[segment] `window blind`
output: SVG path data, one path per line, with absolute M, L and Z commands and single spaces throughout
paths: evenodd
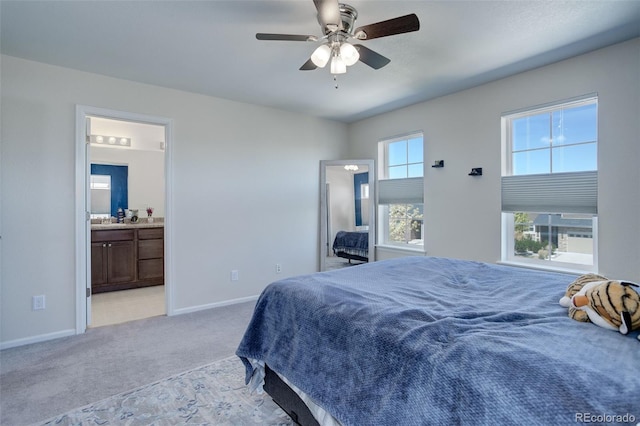
M 502 211 L 507 212 L 569 213 L 597 214 L 597 171 L 588 171 L 586 172 L 577 172 L 508 176 L 502 177 Z
M 423 177 L 417 177 L 415 178 L 389 179 L 378 181 L 378 204 L 420 204 L 424 202 L 424 188 Z

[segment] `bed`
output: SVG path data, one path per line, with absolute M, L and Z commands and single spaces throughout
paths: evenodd
M 412 257 L 369 263 L 361 266 L 284 279 L 268 285 L 257 302 L 250 324 L 236 352 L 246 367 L 246 381 L 259 391 L 264 384 L 271 397 L 302 424 L 342 425 L 567 424 L 626 418 L 634 424 L 640 420 L 640 344 L 637 331 L 626 335 L 570 319 L 558 301 L 575 276 L 469 261 L 432 257 Z M 305 401 L 313 417 L 300 413 L 299 401 Z
M 368 231 L 338 231 L 334 240 L 332 248 L 335 255 L 349 260 L 350 264 L 352 259 L 364 262 L 368 262 L 368 251 L 369 235 Z

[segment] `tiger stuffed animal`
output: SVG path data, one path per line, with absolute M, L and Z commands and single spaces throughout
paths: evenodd
M 568 308 L 568 313 L 569 317 L 577 321 L 584 322 L 589 322 L 589 318 L 585 310 L 579 310 L 571 305 L 571 298 L 581 290 L 586 284 L 597 281 L 607 281 L 609 278 L 593 273 L 589 273 L 579 277 L 568 286 L 564 297 L 560 299 L 560 305 Z
M 637 284 L 627 282 L 611 280 L 596 274 L 587 274 L 578 278 L 568 286 L 565 296 L 560 299 L 560 305 L 569 308 L 569 316 L 577 321 L 590 322 L 607 329 L 616 330 L 625 335 L 632 331 L 640 328 L 640 297 Z

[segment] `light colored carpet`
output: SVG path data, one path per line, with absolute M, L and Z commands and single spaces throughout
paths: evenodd
M 349 260 L 335 256 L 327 256 L 325 259 L 325 270 L 330 271 L 328 270 L 340 269 L 353 266 L 359 265 L 365 263 L 359 261 L 353 260 L 349 264 Z
M 233 356 L 141 387 L 68 412 L 34 425 L 125 425 L 130 426 L 195 424 L 203 425 L 293 425 L 292 421 L 271 399 L 267 394 L 250 394 L 244 383 L 244 367 L 238 357 Z
M 250 320 L 255 301 L 242 303 L 173 316 L 159 316 L 103 327 L 89 328 L 86 333 L 8 349 L 0 350 L 0 426 L 24 426 L 112 396 L 228 357 L 234 354 Z

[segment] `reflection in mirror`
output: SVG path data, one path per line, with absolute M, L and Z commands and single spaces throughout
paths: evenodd
M 341 160 L 329 161 L 320 161 L 321 178 L 320 187 L 321 192 L 320 257 L 320 270 L 322 271 L 354 265 L 374 260 L 375 226 L 375 203 L 373 198 L 375 193 L 375 172 L 373 160 Z
M 119 165 L 91 163 L 91 213 L 101 215 L 93 217 L 97 218 L 104 217 L 104 213 L 108 213 L 108 217 L 117 217 L 117 211 L 120 207 L 123 210 L 128 209 L 128 175 L 129 173 L 127 165 Z M 101 205 L 99 206 L 94 203 L 94 197 L 106 204 L 105 197 L 108 197 L 103 190 L 96 189 L 96 184 L 104 188 L 105 186 L 106 178 L 109 178 L 109 200 L 106 206 Z M 94 176 L 102 176 L 100 183 L 96 183 Z M 94 211 L 94 207 L 100 209 L 100 211 Z
M 91 218 L 107 218 L 111 216 L 111 175 L 101 175 L 91 174 L 90 177 L 91 203 Z

